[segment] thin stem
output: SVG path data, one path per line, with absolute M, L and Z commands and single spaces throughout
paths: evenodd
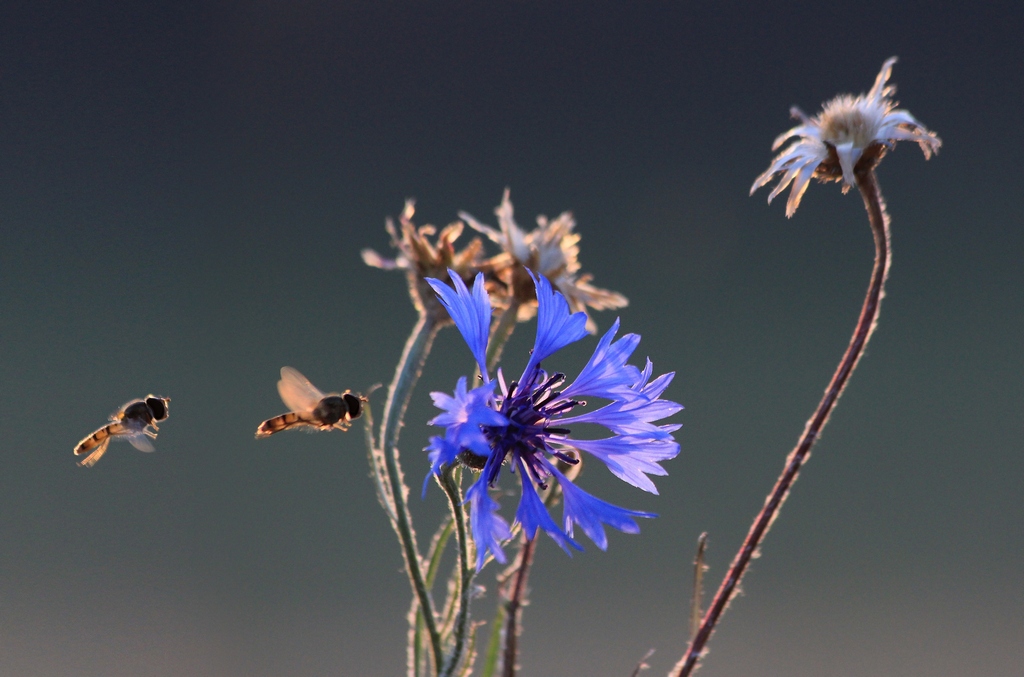
M 890 243 L 889 220 L 873 168 L 856 172 L 856 180 L 866 208 L 875 243 L 876 255 L 871 280 L 859 319 L 846 352 L 838 366 L 822 399 L 793 450 L 789 455 L 782 473 L 767 498 L 764 507 L 756 517 L 746 538 L 730 567 L 686 653 L 670 674 L 679 677 L 688 677 L 696 667 L 704 648 L 721 616 L 735 592 L 750 561 L 778 513 L 821 431 L 859 360 L 870 337 L 876 326 L 890 264 Z
M 364 431 L 368 452 L 368 461 L 371 468 L 378 500 L 388 516 L 393 525 L 397 519 L 394 502 L 387 476 L 386 465 L 383 454 L 374 439 L 373 427 L 374 427 L 371 405 L 368 401 L 364 406 Z
M 422 312 L 407 341 L 389 389 L 381 426 L 381 445 L 385 450 L 392 449 L 397 445 L 400 428 L 414 388 L 421 374 L 425 362 L 431 350 L 432 345 L 440 326 L 429 313 Z
M 508 623 L 507 604 L 497 604 L 495 616 L 491 624 L 491 633 L 486 652 L 481 677 L 493 677 L 498 668 L 501 639 Z M 519 565 L 522 560 L 522 549 L 530 541 L 522 537 L 519 541 L 519 550 L 513 563 L 500 573 L 497 578 L 499 588 L 506 585 L 507 581 L 518 572 Z M 557 484 L 552 484 L 544 500 L 545 509 L 550 510 L 556 506 L 562 497 L 561 487 Z M 568 478 L 573 481 L 581 470 L 581 464 L 574 466 L 562 468 Z M 512 525 L 511 532 L 513 537 L 519 536 L 522 532 L 522 524 L 517 522 Z M 523 586 L 520 590 L 520 600 L 517 606 L 524 605 L 522 598 L 527 588 Z M 485 566 L 494 558 L 490 556 L 485 561 Z M 516 627 L 515 631 L 517 635 L 521 634 L 521 628 Z M 527 565 L 532 564 L 532 553 Z M 515 620 L 518 625 L 519 618 Z
M 491 633 L 486 650 L 481 677 L 493 677 L 497 669 L 501 636 L 505 626 L 506 617 L 503 605 L 498 605 L 498 609 L 492 622 L 491 627 Z
M 515 638 L 521 634 L 521 616 L 516 616 L 510 625 L 507 604 L 498 604 L 491 626 L 491 635 L 489 640 L 481 677 L 493 677 L 498 668 L 501 640 L 507 633 L 506 626 L 515 633 Z M 523 561 L 522 551 L 530 541 L 524 537 L 519 539 L 519 550 L 513 563 L 498 575 L 498 587 L 506 586 L 508 580 L 514 575 L 518 575 L 520 566 Z M 561 486 L 553 483 L 544 500 L 545 509 L 550 510 L 556 506 L 562 497 Z M 515 608 L 518 609 L 525 605 L 524 598 L 527 589 L 525 584 L 519 588 Z M 580 471 L 581 465 L 564 468 L 567 478 L 574 480 Z M 511 529 L 513 537 L 521 535 L 521 523 L 516 522 Z M 527 569 L 533 562 L 533 552 L 526 561 Z M 506 602 L 511 597 L 511 593 L 505 593 Z M 529 546 L 535 551 L 535 545 Z
M 652 648 L 643 656 L 634 668 L 629 677 L 638 677 L 641 672 L 650 668 L 650 666 L 646 661 L 654 654 L 655 650 Z
M 703 576 L 707 569 L 704 560 L 707 543 L 707 532 L 701 534 L 698 540 L 698 544 L 697 551 L 694 562 L 693 585 L 693 593 L 691 603 L 691 624 L 690 639 L 693 640 L 700 628 L 702 612 L 703 584 Z
M 444 549 L 453 531 L 454 524 L 452 519 L 445 518 L 440 526 L 432 541 L 432 544 L 426 558 L 429 563 L 426 581 L 429 586 L 433 586 L 435 580 L 439 569 Z
M 408 660 L 410 667 L 410 675 L 419 675 L 423 673 L 421 656 L 423 648 L 422 641 L 422 636 L 424 628 L 424 620 L 420 610 L 418 598 L 413 597 L 408 617 L 410 622 L 409 639 L 409 653 Z M 428 564 L 426 575 L 426 584 L 428 589 L 432 589 L 440 566 L 445 547 L 453 531 L 453 520 L 449 517 L 443 521 L 434 535 L 424 559 Z
M 466 657 L 463 663 L 462 670 L 458 673 L 458 677 L 471 677 L 474 669 L 475 661 L 477 656 L 476 643 L 478 623 L 470 624 L 467 646 L 465 651 Z
M 536 538 L 527 540 L 524 534 L 514 579 L 510 584 L 510 592 L 504 606 L 506 622 L 502 677 L 514 677 L 516 672 L 518 655 L 518 638 L 520 631 L 520 613 L 525 598 L 530 567 L 532 563 L 537 541 Z
M 503 312 L 491 331 L 486 354 L 486 362 L 488 369 L 493 370 L 500 360 L 503 349 L 513 332 L 516 325 L 520 303 L 514 296 L 509 300 L 509 305 Z
M 459 571 L 458 608 L 452 633 L 453 642 L 451 651 L 439 676 L 448 677 L 452 676 L 463 657 L 463 653 L 466 647 L 467 630 L 474 572 L 470 556 L 470 544 L 466 527 L 464 503 L 460 486 L 461 472 L 449 469 L 441 474 L 440 483 L 448 498 L 454 520 L 458 549 Z
M 383 458 L 390 501 L 395 509 L 389 516 L 401 543 L 403 555 L 413 593 L 418 599 L 433 653 L 435 673 L 440 673 L 443 658 L 440 634 L 438 630 L 435 609 L 423 572 L 423 562 L 420 558 L 407 501 L 409 490 L 405 482 L 399 461 L 397 443 L 402 421 L 413 391 L 439 327 L 428 313 L 423 312 L 408 339 L 390 387 L 381 425 L 380 448 Z

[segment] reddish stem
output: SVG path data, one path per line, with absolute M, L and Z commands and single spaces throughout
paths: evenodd
M 511 583 L 507 601 L 505 606 L 506 612 L 505 645 L 503 656 L 503 677 L 514 677 L 517 669 L 518 651 L 518 642 L 520 613 L 526 593 L 529 570 L 531 566 L 536 545 L 536 538 L 526 540 L 524 535 L 524 540 L 520 553 L 518 565 L 514 579 Z
M 695 670 L 705 646 L 741 580 L 750 561 L 777 515 L 821 431 L 855 367 L 876 325 L 890 263 L 890 243 L 889 220 L 873 168 L 856 172 L 857 187 L 860 191 L 867 211 L 876 249 L 874 269 L 859 320 L 848 347 L 822 399 L 795 447 L 788 457 L 783 471 L 760 512 L 756 517 L 741 548 L 735 557 L 704 618 L 686 653 L 670 674 L 679 677 L 687 677 Z

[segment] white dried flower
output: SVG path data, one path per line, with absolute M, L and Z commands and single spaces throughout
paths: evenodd
M 533 294 L 533 280 L 525 273 L 527 269 L 548 278 L 556 289 L 563 294 L 573 312 L 621 308 L 628 305 L 628 299 L 620 294 L 590 285 L 592 275 L 580 274 L 579 251 L 580 234 L 573 232 L 576 222 L 570 212 L 563 212 L 557 219 L 549 220 L 544 214 L 537 217 L 537 228 L 527 233 L 516 224 L 509 189 L 505 189 L 501 204 L 494 210 L 498 218 L 499 230 L 483 224 L 464 211 L 458 215 L 472 228 L 485 235 L 503 249 L 502 253 L 490 260 L 490 267 L 496 277 L 505 281 L 512 295 L 522 303 L 519 308 L 519 320 L 525 320 L 533 316 L 536 304 Z M 592 333 L 596 331 L 596 325 L 588 315 L 587 329 Z
M 777 137 L 771 149 L 776 150 L 793 137 L 799 138 L 776 156 L 769 168 L 756 179 L 751 189 L 751 194 L 769 182 L 778 173 L 784 174 L 768 197 L 769 203 L 792 182 L 792 187 L 785 214 L 790 218 L 797 208 L 812 176 L 824 181 L 842 179 L 844 193 L 855 181 L 855 170 L 874 167 L 888 149 L 892 149 L 898 140 L 917 141 L 927 159 L 942 146 L 940 139 L 920 123 L 907 111 L 896 108 L 897 103 L 890 98 L 895 92 L 895 86 L 887 83 L 897 58 L 893 56 L 884 63 L 871 90 L 858 96 L 841 95 L 824 104 L 821 113 L 810 119 L 798 108 L 792 108 L 790 113 L 802 123 Z

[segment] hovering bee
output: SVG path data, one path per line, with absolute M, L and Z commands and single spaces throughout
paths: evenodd
M 92 467 L 104 454 L 113 438 L 118 437 L 128 440 L 135 448 L 145 452 L 151 452 L 156 450 L 148 438 L 156 439 L 158 430 L 157 422 L 165 420 L 168 416 L 168 406 L 170 399 L 149 394 L 146 398 L 133 400 L 124 405 L 110 417 L 111 423 L 101 427 L 78 443 L 74 450 L 76 456 L 92 452 L 78 464 L 84 467 Z
M 354 394 L 347 390 L 340 394 L 336 393 L 324 394 L 315 387 L 298 371 L 290 367 L 282 367 L 281 378 L 277 385 L 279 394 L 284 403 L 291 411 L 267 420 L 260 424 L 256 433 L 257 438 L 267 437 L 282 430 L 304 426 L 319 430 L 339 429 L 346 432 L 351 426 L 353 420 L 360 417 L 366 397 Z

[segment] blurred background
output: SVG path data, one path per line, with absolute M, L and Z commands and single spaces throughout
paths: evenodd
M 658 370 L 678 372 L 667 396 L 683 403 L 680 453 L 654 496 L 630 488 L 593 463 L 579 480 L 584 488 L 616 504 L 660 513 L 636 537 L 613 533 L 607 553 L 592 546 L 570 560 L 547 539 L 540 544 L 522 642 L 523 675 L 627 675 L 650 647 L 652 674 L 664 674 L 685 649 L 692 559 L 698 534 L 709 532 L 710 597 L 845 349 L 871 271 L 873 247 L 861 200 L 833 185 L 812 184 L 794 219 L 750 189 L 795 103 L 811 114 L 836 93 L 867 91 L 885 58 L 896 54 L 897 99 L 945 142 L 932 162 L 904 143 L 879 168 L 893 221 L 894 263 L 878 333 L 715 638 L 702 676 L 1019 675 L 1024 664 L 1024 549 L 1022 173 L 1024 74 L 1019 3 L 715 3 L 214 2 L 6 2 L 0 10 L 0 382 L 0 674 L 24 676 L 403 675 L 408 589 L 397 544 L 372 491 L 361 432 L 252 438 L 258 422 L 284 411 L 274 387 L 281 365 L 294 365 L 325 391 L 389 381 L 414 317 L 401 275 L 367 268 L 358 254 L 365 246 L 389 254 L 383 221 L 415 196 L 418 222 L 446 225 L 463 209 L 488 224 L 507 185 L 521 226 L 571 209 L 578 220 L 584 269 L 632 301 L 620 314 Z M 153 392 L 173 399 L 153 455 L 117 443 L 91 471 L 77 467 L 70 450 L 123 402 Z M 472 365 L 455 331 L 442 333 L 406 421 L 402 442 L 407 477 L 419 487 L 432 390 L 447 389 Z M 413 504 L 422 542 L 432 532 L 444 503 L 436 486 Z M 524 324 L 505 354 L 510 369 L 522 368 L 534 329 Z M 559 370 L 581 367 L 593 339 L 561 354 Z M 475 617 L 488 619 L 494 606 L 483 599 Z M 493 592 L 493 568 L 479 579 Z

